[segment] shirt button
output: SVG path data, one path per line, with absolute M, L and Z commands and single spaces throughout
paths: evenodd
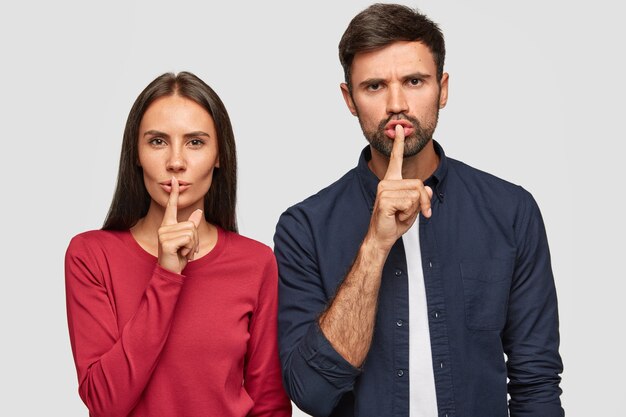
M 440 368 L 443 369 L 444 367 L 444 362 L 440 362 Z
M 432 313 L 432 317 L 436 319 L 437 319 L 441 316 L 440 315 L 439 311 L 433 311 Z
M 402 270 L 398 269 L 395 271 L 395 275 L 397 276 L 401 276 L 402 274 Z
M 403 370 L 398 370 L 397 372 L 397 376 L 400 377 L 402 377 L 404 374 Z
M 403 326 L 403 322 L 400 318 L 399 320 L 397 320 L 396 324 L 398 327 L 402 327 Z
M 429 261 L 429 267 L 432 268 L 432 266 L 433 266 L 431 261 Z

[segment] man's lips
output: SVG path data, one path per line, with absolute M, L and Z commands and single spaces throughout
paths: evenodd
M 399 120 L 392 120 L 388 122 L 384 129 L 385 134 L 390 138 L 393 139 L 395 138 L 395 129 L 396 125 L 402 126 L 404 130 L 404 136 L 406 137 L 410 135 L 414 132 L 414 128 L 412 123 L 407 120 L 401 119 Z
M 172 189 L 171 185 L 172 181 L 171 180 L 167 180 L 167 181 L 160 182 L 159 184 L 166 192 L 170 193 Z M 192 184 L 185 181 L 179 180 L 178 179 L 179 187 L 179 192 L 182 192 L 181 193 L 189 188 Z

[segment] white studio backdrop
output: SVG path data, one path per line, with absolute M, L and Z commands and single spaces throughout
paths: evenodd
M 61 0 L 54 2 L 35 1 L 0 5 L 1 87 L 0 97 L 3 175 L 1 212 L 2 248 L 0 407 L 1 416 L 89 415 L 78 395 L 65 318 L 63 255 L 72 235 L 101 226 L 113 193 L 124 123 L 133 101 L 146 84 L 163 72 L 188 70 L 197 74 L 218 92 L 230 113 L 236 135 L 239 165 L 238 215 L 241 233 L 271 245 L 275 223 L 282 211 L 334 181 L 355 164 L 364 142 L 357 120 L 346 110 L 338 88 L 343 76 L 337 55 L 338 40 L 352 17 L 371 3 L 364 1 L 166 2 L 160 1 L 88 2 Z M 624 270 L 619 263 L 624 257 L 623 183 L 624 118 L 625 66 L 621 44 L 626 37 L 619 7 L 610 2 L 516 1 L 477 0 L 472 2 L 423 0 L 403 3 L 418 7 L 442 26 L 447 42 L 446 70 L 450 73 L 450 98 L 435 135 L 450 156 L 518 184 L 532 192 L 541 207 L 549 237 L 560 304 L 562 353 L 565 365 L 562 400 L 568 416 L 618 415 L 614 405 L 623 393 L 622 337 Z M 305 416 L 295 408 L 294 416 Z

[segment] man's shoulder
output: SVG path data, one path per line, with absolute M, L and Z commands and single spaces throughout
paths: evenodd
M 350 199 L 354 199 L 355 195 L 361 192 L 356 168 L 353 168 L 336 181 L 322 189 L 316 193 L 288 208 L 284 213 L 308 213 L 318 215 L 322 215 L 337 206 L 341 200 Z
M 352 236 L 362 229 L 369 222 L 370 212 L 370 205 L 366 196 L 365 187 L 362 183 L 358 169 L 354 168 L 333 183 L 307 198 L 284 211 L 278 220 L 275 237 L 275 249 L 280 246 L 281 238 L 288 236 L 297 236 L 300 241 L 306 236 L 316 236 L 323 241 L 340 233 L 344 236 Z
M 461 161 L 451 158 L 446 158 L 449 166 L 448 173 L 450 181 L 463 187 L 470 191 L 478 193 L 487 197 L 502 198 L 513 198 L 517 201 L 531 197 L 529 193 L 521 186 L 490 173 L 469 165 Z

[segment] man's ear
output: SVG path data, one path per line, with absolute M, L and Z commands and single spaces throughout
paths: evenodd
M 340 86 L 343 97 L 346 104 L 349 110 L 352 114 L 352 115 L 357 116 L 357 110 L 348 86 L 346 83 L 341 83 Z
M 439 107 L 443 109 L 446 105 L 448 100 L 448 92 L 449 74 L 444 72 L 441 79 L 440 84 L 440 90 Z

